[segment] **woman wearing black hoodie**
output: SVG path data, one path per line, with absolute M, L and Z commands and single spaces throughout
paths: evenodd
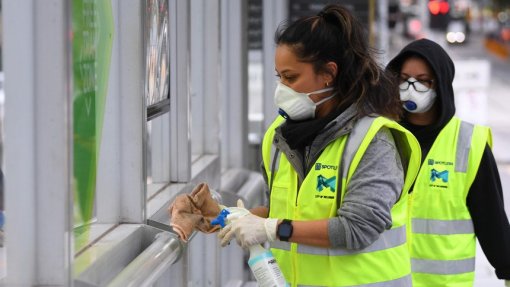
M 400 79 L 400 95 L 405 111 L 402 124 L 415 135 L 420 143 L 422 151 L 422 165 L 411 192 L 412 201 L 410 215 L 412 228 L 411 247 L 413 286 L 472 286 L 474 281 L 476 242 L 477 237 L 486 256 L 496 271 L 497 278 L 506 280 L 506 286 L 510 286 L 510 226 L 504 209 L 502 188 L 496 163 L 491 150 L 492 140 L 489 128 L 464 122 L 455 116 L 454 95 L 452 85 L 455 70 L 453 62 L 443 48 L 433 41 L 422 39 L 408 44 L 386 67 Z

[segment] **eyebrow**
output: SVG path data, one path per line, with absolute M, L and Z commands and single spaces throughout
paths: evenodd
M 282 71 L 278 72 L 278 71 L 275 67 L 275 70 L 276 72 L 281 74 L 285 73 L 289 73 L 289 72 L 291 73 L 296 72 L 291 69 L 287 68 L 288 69 L 283 69 Z
M 427 73 L 420 74 L 415 76 L 414 75 L 410 75 L 406 73 L 401 73 L 401 77 L 402 75 L 406 76 L 411 77 L 411 76 L 415 78 L 428 77 L 426 78 L 432 79 L 433 77 Z

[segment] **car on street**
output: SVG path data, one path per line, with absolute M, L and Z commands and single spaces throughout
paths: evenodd
M 448 24 L 446 30 L 446 39 L 449 44 L 462 44 L 466 42 L 468 35 L 467 23 L 463 20 L 451 20 Z

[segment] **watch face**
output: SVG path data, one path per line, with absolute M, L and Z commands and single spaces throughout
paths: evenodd
M 290 236 L 292 232 L 292 226 L 290 222 L 283 222 L 279 225 L 278 229 L 278 233 L 279 237 L 287 238 L 290 237 Z

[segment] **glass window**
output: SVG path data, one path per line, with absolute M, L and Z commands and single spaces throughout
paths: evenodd
M 169 162 L 170 162 L 169 150 L 170 146 L 169 138 L 170 132 L 169 126 L 170 96 L 169 92 L 170 78 L 169 37 L 168 29 L 169 19 L 168 2 L 165 0 L 147 0 L 145 4 L 144 42 L 145 44 L 145 97 L 147 109 L 147 121 L 145 143 L 145 170 L 147 178 L 147 199 L 149 199 L 166 185 L 170 180 Z
M 76 250 L 81 249 L 88 241 L 87 233 L 88 229 L 87 225 L 95 219 L 95 200 L 98 156 L 101 143 L 101 136 L 103 127 L 110 68 L 110 60 L 112 48 L 112 38 L 114 31 L 112 11 L 111 5 L 106 2 L 98 2 L 91 0 L 73 1 L 72 10 L 73 40 L 72 44 L 73 74 L 73 137 L 74 141 L 73 154 L 73 166 L 74 208 L 75 244 Z
M 148 200 L 156 193 L 167 185 L 170 180 L 169 167 L 170 169 L 169 140 L 169 114 L 166 113 L 147 122 L 146 143 L 146 152 L 147 198 Z
M 148 120 L 158 116 L 169 111 L 169 57 L 168 50 L 169 46 L 168 29 L 168 5 L 166 0 L 147 0 L 146 3 L 145 27 L 144 32 L 146 51 L 145 93 L 147 109 L 147 116 Z
M 145 10 L 144 36 L 145 50 L 145 95 L 147 110 L 147 119 L 145 143 L 145 156 L 147 195 L 148 199 L 167 184 L 169 181 L 169 119 L 168 113 L 170 109 L 169 86 L 170 67 L 169 50 L 169 21 L 168 4 L 166 0 L 147 0 Z

